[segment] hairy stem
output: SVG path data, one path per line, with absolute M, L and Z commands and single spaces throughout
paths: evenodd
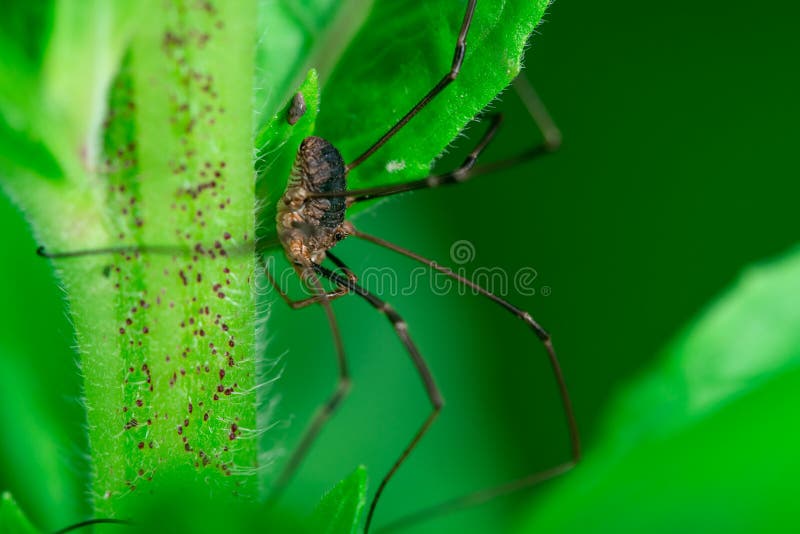
M 61 181 L 34 177 L 26 184 L 11 183 L 6 187 L 26 210 L 42 243 L 52 251 L 138 245 L 140 251 L 55 260 L 68 296 L 76 330 L 84 377 L 96 514 L 109 517 L 123 512 L 132 495 L 144 494 L 179 473 L 181 484 L 190 484 L 192 477 L 208 485 L 215 494 L 255 496 L 257 489 L 255 310 L 253 290 L 254 190 L 252 118 L 255 27 L 255 2 L 202 2 L 175 0 L 154 3 L 136 34 L 110 90 L 107 116 L 98 139 L 87 139 L 59 161 L 66 177 Z M 152 251 L 152 245 L 164 246 L 169 253 Z

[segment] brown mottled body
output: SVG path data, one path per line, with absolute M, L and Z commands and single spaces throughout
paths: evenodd
M 309 198 L 309 193 L 342 193 L 346 191 L 345 166 L 340 153 L 331 143 L 319 137 L 312 136 L 304 139 L 299 148 L 287 188 L 278 206 L 277 227 L 278 236 L 288 258 L 294 265 L 306 267 L 321 263 L 325 259 L 327 250 L 352 233 L 352 226 L 344 220 L 346 204 L 344 197 L 320 198 Z

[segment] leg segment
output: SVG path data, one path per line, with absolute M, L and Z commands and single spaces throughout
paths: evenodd
M 351 280 L 341 276 L 322 266 L 314 265 L 314 270 L 324 277 L 360 296 L 376 309 L 385 315 L 393 327 L 397 335 L 408 352 L 421 378 L 432 407 L 431 411 L 414 436 L 382 480 L 371 503 L 365 526 L 365 533 L 369 531 L 377 504 L 388 483 L 431 426 L 438 416 L 443 406 L 444 402 L 439 389 L 435 382 L 427 364 L 409 335 L 406 323 L 398 313 L 387 303 L 378 298 Z
M 521 72 L 513 82 L 513 86 L 520 99 L 526 108 L 544 139 L 544 144 L 547 151 L 553 152 L 560 148 L 562 141 L 562 136 L 560 130 L 555 123 L 549 113 L 546 107 L 531 83 Z
M 271 284 L 285 302 L 293 309 L 301 309 L 313 304 L 320 303 L 323 299 L 331 301 L 345 295 L 349 292 L 340 286 L 334 291 L 328 292 L 299 300 L 294 300 L 281 288 L 279 283 L 272 275 L 268 266 L 264 262 L 263 270 Z
M 302 462 L 323 427 L 350 392 L 351 384 L 344 348 L 338 325 L 330 302 L 316 273 L 310 270 L 305 276 L 300 276 L 314 291 L 326 313 L 336 349 L 339 375 L 336 388 L 327 401 L 316 412 L 302 438 L 282 472 L 273 489 L 271 500 L 275 500 L 286 486 Z
M 550 469 L 536 472 L 506 483 L 460 497 L 414 514 L 389 525 L 390 529 L 435 516 L 442 513 L 478 504 L 508 493 L 532 486 L 569 470 L 581 460 L 581 443 L 573 408 L 562 370 L 549 334 L 538 324 L 528 312 L 520 309 L 479 285 L 434 262 L 415 253 L 379 238 L 355 230 L 355 236 L 393 251 L 424 264 L 431 268 L 448 276 L 480 293 L 525 322 L 534 332 L 544 346 L 557 383 L 567 423 L 571 449 L 571 456 L 570 460 Z
M 199 254 L 198 250 L 178 245 L 122 245 L 69 251 L 50 252 L 43 246 L 37 247 L 36 254 L 41 257 L 49 259 L 65 259 L 101 255 L 126 254 L 134 255 L 143 254 L 182 255 Z M 253 250 L 246 243 L 232 249 L 226 249 L 229 254 L 252 254 Z M 264 241 L 257 246 L 259 251 L 265 251 L 280 244 L 276 241 Z
M 425 178 L 404 183 L 337 192 L 323 193 L 309 193 L 308 198 L 326 198 L 346 196 L 349 205 L 358 202 L 415 190 L 435 187 L 463 182 L 475 175 L 472 170 L 479 156 L 494 137 L 502 121 L 502 115 L 497 114 L 492 116 L 489 128 L 475 147 L 456 170 L 440 175 L 433 175 Z
M 346 165 L 346 173 L 362 163 L 381 147 L 450 84 L 456 79 L 460 71 L 466 51 L 466 39 L 475 9 L 477 0 L 469 0 L 455 47 L 453 60 L 450 69 L 434 87 L 407 113 L 376 142 L 352 162 Z
M 91 519 L 82 521 L 58 530 L 55 534 L 63 534 L 95 525 L 104 524 L 108 524 L 124 526 L 132 526 L 131 522 L 124 520 L 109 518 L 99 518 L 95 519 Z
M 129 254 L 149 253 L 174 254 L 182 251 L 179 247 L 159 246 L 155 245 L 149 246 L 130 245 L 130 246 L 105 247 L 62 252 L 48 252 L 44 246 L 37 247 L 36 254 L 43 258 L 54 259 L 75 258 L 80 257 L 121 253 L 119 254 L 131 253 Z
M 358 202 L 410 191 L 460 183 L 477 176 L 506 169 L 556 151 L 560 147 L 562 139 L 561 133 L 549 114 L 546 108 L 533 87 L 524 76 L 520 74 L 513 83 L 514 88 L 543 137 L 543 142 L 515 156 L 501 161 L 475 166 L 476 160 L 494 137 L 502 121 L 502 116 L 496 115 L 492 116 L 490 127 L 459 168 L 450 172 L 404 183 L 365 188 L 340 192 L 318 193 L 310 193 L 309 198 L 320 198 L 347 197 L 348 205 Z

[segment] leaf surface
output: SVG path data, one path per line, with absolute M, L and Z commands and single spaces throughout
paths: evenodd
M 748 270 L 729 292 L 714 303 L 667 349 L 657 365 L 634 382 L 609 409 L 608 421 L 598 445 L 588 452 L 585 463 L 557 483 L 526 520 L 522 532 L 576 531 L 587 532 L 643 530 L 668 533 L 683 528 L 722 531 L 771 530 L 795 520 L 793 483 L 800 475 L 800 430 L 794 423 L 800 404 L 800 308 L 800 252 L 794 251 L 785 257 Z

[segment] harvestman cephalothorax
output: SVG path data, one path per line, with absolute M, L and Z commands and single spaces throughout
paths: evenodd
M 347 208 L 355 203 L 410 191 L 460 183 L 478 175 L 506 168 L 555 150 L 560 143 L 560 134 L 530 86 L 521 79 L 514 83 L 544 138 L 541 144 L 508 160 L 476 167 L 477 159 L 496 134 L 502 120 L 501 115 L 494 115 L 485 134 L 458 168 L 450 172 L 404 183 L 348 190 L 346 180 L 348 173 L 368 159 L 458 77 L 465 55 L 467 39 L 478 0 L 469 0 L 455 45 L 454 57 L 449 71 L 401 118 L 381 137 L 347 165 L 340 153 L 328 140 L 312 136 L 303 140 L 299 148 L 289 184 L 278 205 L 277 234 L 286 255 L 297 273 L 315 295 L 295 302 L 284 292 L 264 265 L 266 274 L 283 299 L 295 310 L 317 303 L 324 308 L 332 332 L 338 360 L 339 377 L 335 391 L 317 412 L 275 484 L 275 495 L 279 494 L 293 476 L 320 431 L 348 394 L 351 383 L 342 337 L 330 302 L 351 293 L 362 298 L 388 319 L 411 359 L 422 381 L 431 406 L 430 412 L 381 481 L 371 502 L 365 523 L 365 533 L 370 530 L 377 505 L 388 483 L 418 444 L 439 415 L 444 403 L 442 395 L 425 360 L 410 335 L 407 324 L 392 306 L 360 285 L 357 276 L 330 250 L 345 237 L 354 236 L 422 263 L 483 295 L 526 323 L 543 344 L 556 379 L 567 420 L 571 446 L 571 459 L 548 470 L 536 472 L 501 485 L 464 496 L 412 515 L 390 525 L 392 529 L 450 510 L 481 503 L 494 497 L 533 485 L 569 470 L 580 460 L 581 453 L 579 436 L 569 395 L 549 334 L 525 311 L 449 269 L 406 249 L 360 231 L 345 218 Z M 119 248 L 57 253 L 38 252 L 44 257 L 58 258 L 113 252 Z M 296 102 L 287 118 L 292 125 L 302 113 L 302 102 Z M 322 284 L 322 278 L 332 283 L 336 289 L 326 291 Z M 322 265 L 329 259 L 335 270 Z

